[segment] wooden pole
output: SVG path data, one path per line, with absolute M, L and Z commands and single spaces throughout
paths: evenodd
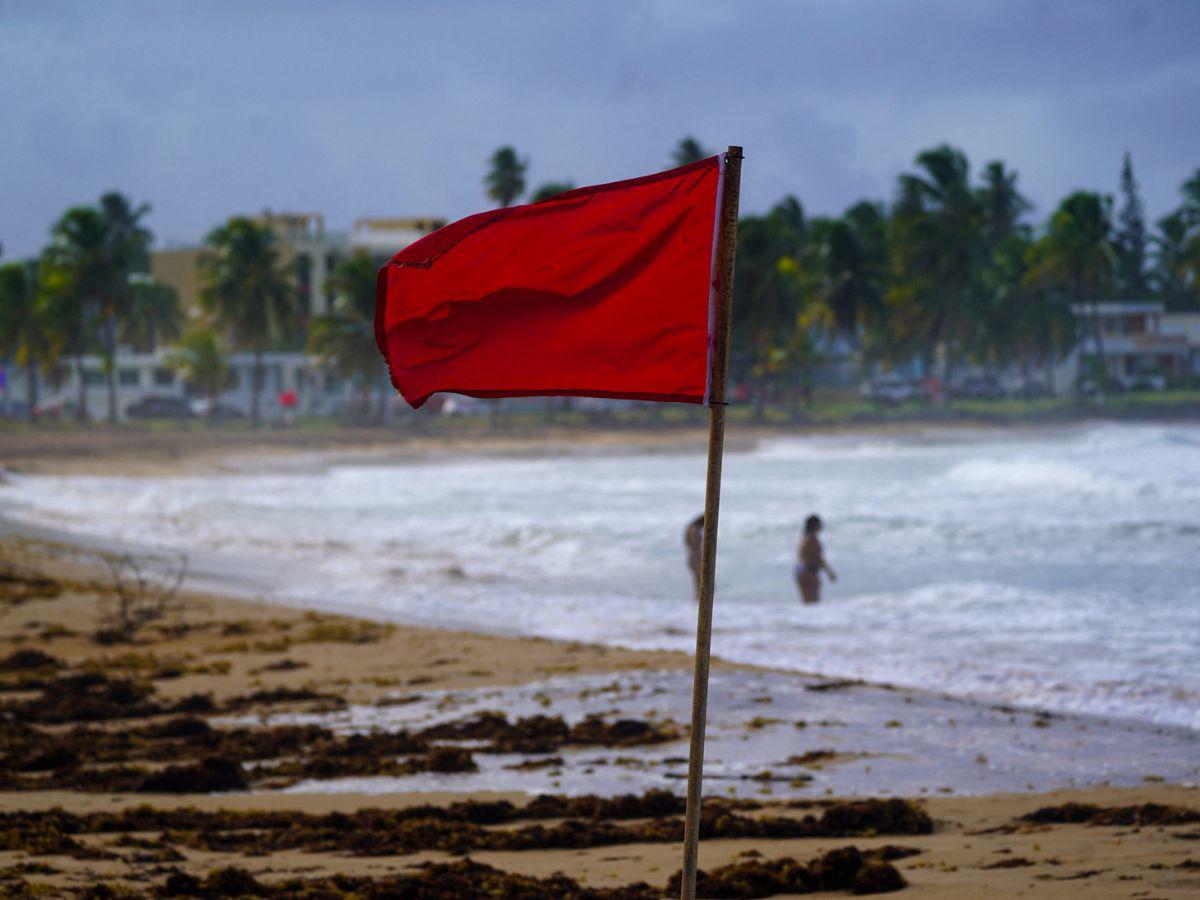
M 711 378 L 709 391 L 710 421 L 706 491 L 701 562 L 701 578 L 695 659 L 681 893 L 682 900 L 695 899 L 704 751 L 720 492 L 726 407 L 726 392 L 739 200 L 742 147 L 729 146 L 726 157 L 717 247 L 717 306 L 715 310 Z

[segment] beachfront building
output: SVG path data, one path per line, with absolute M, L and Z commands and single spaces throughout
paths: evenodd
M 339 416 L 356 412 L 362 401 L 362 387 L 324 369 L 317 358 L 301 352 L 268 352 L 263 355 L 264 369 L 260 403 L 262 416 L 268 421 L 281 419 L 286 413 Z M 129 418 L 129 411 L 148 399 L 178 401 L 177 408 L 202 413 L 204 399 L 189 394 L 170 363 L 172 347 L 149 353 L 136 353 L 123 348 L 117 354 L 117 405 L 122 420 Z M 83 397 L 89 419 L 101 419 L 108 414 L 108 390 L 101 356 L 83 356 L 80 366 L 72 359 L 62 361 L 51 377 L 38 380 L 39 412 L 49 418 L 74 418 L 80 395 L 79 378 L 83 378 Z M 254 358 L 252 353 L 235 353 L 230 356 L 230 386 L 217 398 L 222 415 L 248 415 L 251 408 Z M 24 418 L 27 393 L 24 371 L 7 366 L 4 389 L 0 394 L 0 415 Z M 372 398 L 377 386 L 371 386 Z
M 445 219 L 434 217 L 358 218 L 349 233 L 327 231 L 323 214 L 315 212 L 274 212 L 267 210 L 251 219 L 261 225 L 269 225 L 275 234 L 279 249 L 279 262 L 293 273 L 294 285 L 301 299 L 301 311 L 306 317 L 326 314 L 333 300 L 328 278 L 338 263 L 359 252 L 365 252 L 381 264 L 405 246 L 445 224 Z M 199 316 L 199 299 L 202 286 L 198 263 L 206 249 L 202 244 L 172 246 L 151 252 L 151 273 L 177 290 L 182 310 L 194 316 Z
M 1123 388 L 1144 388 L 1161 389 L 1170 383 L 1194 373 L 1192 366 L 1193 354 L 1200 352 L 1200 343 L 1190 344 L 1188 331 L 1177 322 L 1173 324 L 1162 303 L 1146 301 L 1109 301 L 1090 304 L 1075 304 L 1071 308 L 1076 320 L 1076 347 L 1066 365 L 1074 364 L 1077 380 L 1084 382 L 1095 376 L 1089 367 L 1103 353 L 1104 370 L 1111 382 Z
M 1190 378 L 1195 379 L 1200 378 L 1200 312 L 1165 312 L 1162 318 L 1162 329 L 1165 334 L 1174 335 L 1182 335 L 1187 345 L 1186 375 Z

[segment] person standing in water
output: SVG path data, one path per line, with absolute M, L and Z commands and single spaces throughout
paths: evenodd
M 822 528 L 822 520 L 815 514 L 809 516 L 805 522 L 804 534 L 800 542 L 798 552 L 799 562 L 795 569 L 795 578 L 802 597 L 805 604 L 814 604 L 820 601 L 820 571 L 824 570 L 832 582 L 836 582 L 837 578 L 836 574 L 825 560 L 818 534 Z
M 700 598 L 701 560 L 703 537 L 704 517 L 702 513 L 694 519 L 685 529 L 684 544 L 687 550 L 687 565 L 693 576 L 696 599 Z

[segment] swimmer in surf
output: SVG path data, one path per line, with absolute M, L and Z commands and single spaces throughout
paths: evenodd
M 805 522 L 804 534 L 799 545 L 799 562 L 796 566 L 794 572 L 798 587 L 805 604 L 814 604 L 820 601 L 820 572 L 824 570 L 832 582 L 836 582 L 837 578 L 836 574 L 825 560 L 818 534 L 822 528 L 821 519 L 815 514 L 809 516 Z

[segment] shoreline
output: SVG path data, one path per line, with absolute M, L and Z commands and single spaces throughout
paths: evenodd
M 681 744 L 686 705 L 662 690 L 663 680 L 690 681 L 689 655 L 395 626 L 213 595 L 190 595 L 187 633 L 148 627 L 132 645 L 99 645 L 89 637 L 101 599 L 111 593 L 103 572 L 32 542 L 7 536 L 0 544 L 9 577 L 0 625 L 5 703 L 37 701 L 35 682 L 76 675 L 145 683 L 163 710 L 199 693 L 211 697 L 212 712 L 185 714 L 120 708 L 119 718 L 47 719 L 56 746 L 87 756 L 114 727 L 134 741 L 92 771 L 152 781 L 165 764 L 197 775 L 183 736 L 164 746 L 155 734 L 225 735 L 221 747 L 247 746 L 239 769 L 264 785 L 233 793 L 104 790 L 102 785 L 0 791 L 0 812 L 48 828 L 49 815 L 132 814 L 146 802 L 169 817 L 191 806 L 212 818 L 213 836 L 235 826 L 231 814 L 277 811 L 293 833 L 309 817 L 340 813 L 351 824 L 367 810 L 449 810 L 465 800 L 522 807 L 531 792 L 458 787 L 470 774 L 427 774 L 433 791 L 393 790 L 369 794 L 282 791 L 268 782 L 329 774 L 328 765 L 370 773 L 396 765 L 353 734 L 394 742 L 393 713 L 413 737 L 477 719 L 479 709 L 498 704 L 511 722 L 529 712 L 567 723 L 572 732 L 512 732 L 500 756 L 469 750 L 484 773 L 526 759 L 530 778 L 557 766 L 555 793 L 569 788 L 573 760 L 584 760 L 597 773 L 649 772 L 626 792 L 649 801 L 653 769 L 618 760 L 660 760 Z M 930 817 L 932 833 L 885 829 L 877 835 L 850 830 L 827 836 L 787 837 L 802 816 L 884 801 L 852 798 L 887 796 L 888 766 L 902 764 L 878 753 L 865 760 L 874 789 L 844 793 L 823 787 L 798 800 L 780 780 L 748 780 L 744 800 L 724 800 L 722 740 L 743 762 L 757 742 L 776 734 L 809 747 L 841 746 L 850 751 L 873 733 L 881 743 L 911 731 L 922 747 L 928 739 L 915 719 L 931 700 L 916 693 L 859 685 L 803 690 L 816 677 L 716 664 L 713 677 L 759 696 L 773 690 L 775 702 L 742 704 L 764 724 L 721 723 L 729 700 L 715 702 L 705 807 L 715 812 L 727 803 L 736 829 L 767 830 L 757 837 L 714 837 L 701 843 L 701 868 L 731 865 L 736 874 L 760 859 L 814 860 L 852 845 L 868 855 L 899 843 L 914 855 L 889 862 L 913 896 L 1009 896 L 1035 883 L 1046 897 L 1127 896 L 1132 885 L 1163 893 L 1200 887 L 1189 862 L 1200 815 L 1200 788 L 1151 780 L 1137 786 L 940 796 L 936 788 L 905 807 Z M 411 845 L 362 856 L 348 845 L 291 845 L 280 835 L 275 848 L 256 860 L 237 849 L 203 849 L 145 826 L 123 839 L 93 833 L 85 831 L 52 847 L 13 840 L 0 850 L 0 868 L 9 880 L 66 892 L 105 882 L 139 892 L 167 877 L 206 880 L 232 870 L 266 885 L 334 876 L 368 879 L 502 877 L 465 866 L 454 852 Z M 672 818 L 653 818 L 595 820 L 606 836 L 597 845 L 485 849 L 507 830 L 541 841 L 523 820 L 467 831 L 480 846 L 468 859 L 514 877 L 545 879 L 560 871 L 589 888 L 616 888 L 641 879 L 657 891 L 678 867 L 675 841 L 620 838 Z M 1175 808 L 1178 824 L 1137 829 L 1056 819 L 1075 813 L 1054 812 L 1048 825 L 1021 820 L 1042 807 L 1073 811 L 1082 803 L 1136 823 L 1145 803 Z M 816 717 L 819 702 L 857 711 L 882 702 L 863 727 L 813 721 L 805 729 L 770 723 L 793 693 Z M 815 750 L 792 767 L 816 786 L 830 784 L 857 759 Z M 1075 740 L 1067 718 L 1045 726 L 1019 715 L 1014 734 Z M 252 764 L 286 734 L 295 749 L 284 767 Z M 59 668 L 12 669 L 12 654 L 19 650 L 42 652 Z M 68 784 L 73 768 L 48 770 L 17 765 L 21 778 Z M 365 729 L 336 726 L 359 709 L 386 717 Z M 58 585 L 15 603 L 14 584 L 36 594 L 39 576 Z M 570 699 L 594 681 L 591 706 Z M 158 747 L 153 763 L 137 762 L 142 745 Z M 881 722 L 883 715 L 904 716 L 904 729 Z M 682 784 L 661 780 L 662 788 L 677 794 Z M 934 709 L 928 721 L 944 721 L 946 712 Z M 335 727 L 313 738 L 319 722 Z M 425 862 L 455 868 L 414 869 Z M 588 786 L 605 779 L 584 774 Z
M 522 458 L 571 454 L 705 453 L 708 429 L 700 423 L 619 427 L 601 424 L 574 426 L 547 424 L 514 426 L 492 431 L 482 422 L 469 422 L 459 430 L 396 427 L 315 429 L 301 427 L 256 429 L 199 424 L 162 427 L 102 424 L 37 428 L 0 424 L 0 474 L 51 475 L 181 475 L 218 472 L 239 472 L 274 465 L 306 467 L 315 459 L 328 463 L 426 462 L 445 457 L 489 456 Z M 1200 424 L 1200 416 L 1163 413 L 1136 417 L 1085 414 L 1075 417 L 1012 419 L 977 416 L 880 419 L 784 424 L 730 423 L 726 437 L 726 453 L 751 451 L 764 440 L 811 437 L 910 437 L 933 433 L 1023 434 L 1066 431 L 1109 423 Z

